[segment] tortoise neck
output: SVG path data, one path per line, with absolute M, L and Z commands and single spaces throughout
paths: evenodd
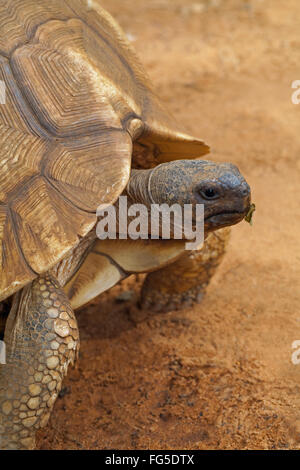
M 131 171 L 131 175 L 127 186 L 123 194 L 129 198 L 132 203 L 137 203 L 146 205 L 148 208 L 155 202 L 152 197 L 150 191 L 149 186 L 151 176 L 154 169 L 142 170 L 135 170 L 135 169 Z

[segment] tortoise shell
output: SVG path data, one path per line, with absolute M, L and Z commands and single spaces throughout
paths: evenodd
M 124 34 L 108 13 L 103 10 L 95 0 L 0 0 L 0 79 L 5 89 L 5 103 L 0 105 L 0 257 L 1 263 L 0 300 L 10 296 L 37 276 L 49 270 L 67 255 L 92 229 L 96 223 L 96 211 L 99 204 L 113 204 L 127 184 L 131 166 L 147 168 L 168 160 L 198 157 L 208 152 L 208 147 L 201 141 L 180 132 L 174 120 L 164 110 L 152 89 L 148 79 Z

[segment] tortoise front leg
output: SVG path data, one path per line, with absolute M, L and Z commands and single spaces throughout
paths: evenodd
M 143 308 L 152 310 L 158 312 L 176 310 L 191 306 L 195 303 L 199 303 L 202 299 L 210 280 L 224 256 L 227 242 L 229 237 L 230 229 L 226 228 L 209 234 L 201 251 L 189 251 L 183 254 L 178 260 L 164 268 L 158 270 L 147 275 L 142 288 L 141 297 L 141 304 Z
M 35 435 L 37 430 L 47 424 L 52 409 L 62 385 L 63 378 L 66 374 L 69 364 L 73 363 L 79 346 L 79 339 L 77 324 L 73 311 L 66 296 L 54 278 L 48 274 L 37 279 L 17 293 L 14 298 L 11 310 L 6 325 L 4 339 L 6 346 L 7 354 L 6 365 L 0 365 L 0 449 L 33 449 L 35 445 Z

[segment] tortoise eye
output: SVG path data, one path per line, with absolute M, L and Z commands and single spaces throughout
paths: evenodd
M 219 193 L 213 188 L 206 188 L 208 189 L 203 189 L 199 191 L 199 193 L 203 198 L 208 200 L 211 199 L 215 199 L 219 197 Z
M 205 189 L 205 193 L 204 191 L 206 197 L 208 198 L 212 198 L 215 197 L 215 191 L 212 189 L 207 189 L 206 191 Z

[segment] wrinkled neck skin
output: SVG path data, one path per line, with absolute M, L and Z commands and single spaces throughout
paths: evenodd
M 143 170 L 132 170 L 130 179 L 126 188 L 122 195 L 127 197 L 127 203 L 129 208 L 132 204 L 142 204 L 147 208 L 149 217 L 152 213 L 151 206 L 155 204 L 160 206 L 164 204 L 170 207 L 175 203 L 178 205 L 183 206 L 183 201 L 177 200 L 172 203 L 164 203 L 160 193 L 161 188 L 157 184 L 157 175 L 156 170 L 161 166 L 159 165 L 153 169 Z M 174 235 L 181 233 L 181 237 L 185 238 L 182 229 L 182 217 L 176 221 L 172 215 L 168 222 L 170 230 L 170 239 L 179 238 Z M 163 237 L 163 217 L 160 211 L 158 213 L 159 236 Z M 164 173 L 161 168 L 159 169 L 161 177 L 164 177 Z M 128 216 L 128 223 L 131 223 L 132 218 Z M 149 223 L 148 228 L 150 234 L 151 223 Z M 116 206 L 118 206 L 118 202 L 117 200 Z
M 155 203 L 153 196 L 150 192 L 150 180 L 154 169 L 146 170 L 135 170 L 133 169 L 127 186 L 124 191 L 123 195 L 127 196 L 129 200 L 128 203 L 137 204 L 143 204 L 150 209 L 151 204 Z

